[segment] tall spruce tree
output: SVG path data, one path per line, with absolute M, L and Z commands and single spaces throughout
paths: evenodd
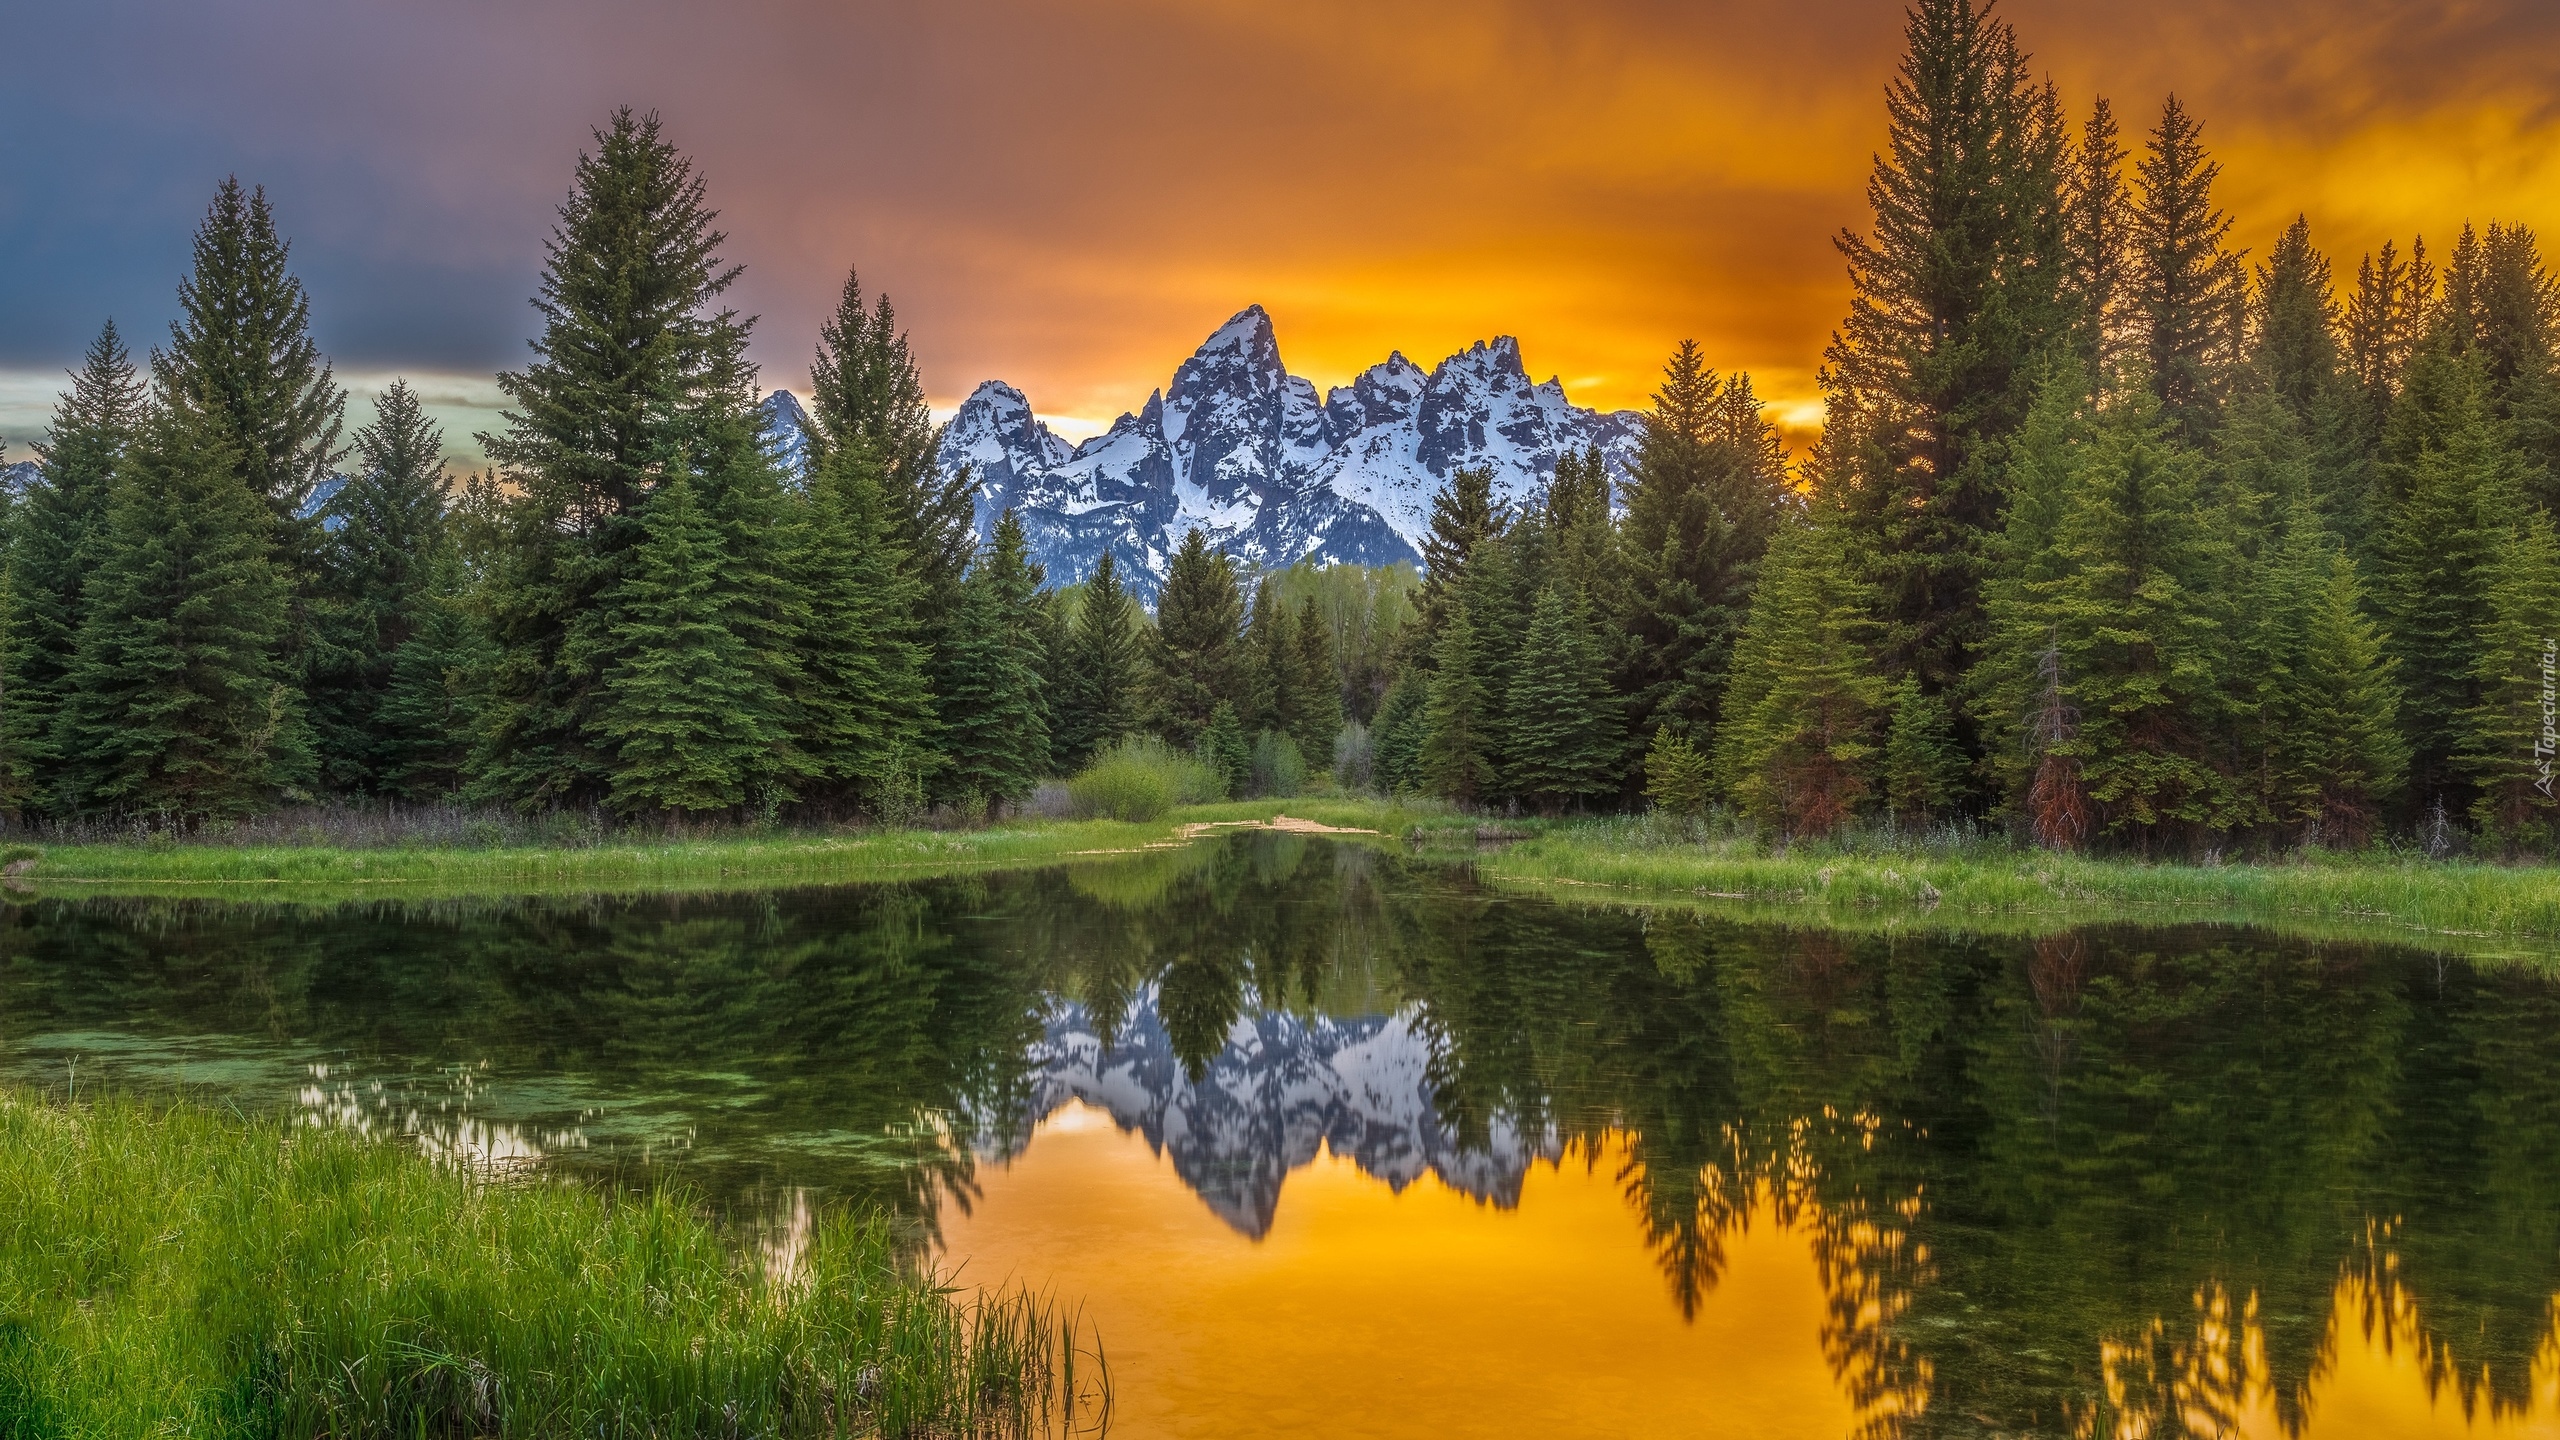
M 963 589 L 961 611 L 954 629 L 954 679 L 944 731 L 950 793 L 996 806 L 1025 798 L 1051 764 L 1046 710 L 1040 692 L 1043 638 L 1040 632 L 1041 571 L 1029 561 L 1024 532 L 1010 509 L 999 518 L 993 540 L 971 567 Z
M 336 790 L 380 790 L 391 752 L 407 753 L 445 738 L 397 731 L 382 713 L 401 649 L 421 633 L 433 612 L 449 604 L 460 572 L 444 554 L 451 544 L 445 522 L 446 481 L 442 457 L 443 437 L 406 381 L 395 381 L 377 401 L 375 421 L 353 437 L 359 466 L 325 508 L 336 529 L 325 533 L 319 553 L 315 645 L 308 701 L 325 783 Z
M 1181 749 L 1193 747 L 1218 704 L 1234 702 L 1242 687 L 1240 644 L 1243 607 L 1233 566 L 1225 555 L 1210 548 L 1203 533 L 1193 528 L 1175 554 L 1158 601 L 1157 623 L 1147 645 L 1146 708 L 1150 729 Z
M 32 800 L 51 809 L 69 804 L 58 784 L 66 774 L 52 743 L 55 720 L 69 691 L 87 593 L 104 555 L 111 493 L 117 469 L 145 412 L 146 391 L 111 320 L 103 327 L 54 412 L 49 438 L 39 449 L 40 477 L 15 507 L 7 555 L 13 607 L 12 648 L 0 737 L 25 772 Z
M 2486 580 L 2484 618 L 2472 647 L 2476 701 L 2462 712 L 2456 762 L 2474 796 L 2470 814 L 2483 835 L 2504 852 L 2550 856 L 2560 851 L 2560 801 L 2555 801 L 2555 751 L 2560 751 L 2560 735 L 2550 718 L 2560 700 L 2560 648 L 2555 648 L 2553 617 L 2560 614 L 2560 547 L 2550 515 L 2538 510 L 2514 518 L 2502 529 Z
M 1734 679 L 1714 753 L 1719 780 L 1743 816 L 1785 838 L 1833 833 L 1855 817 L 1874 791 L 1888 687 L 1875 656 L 1874 594 L 1859 580 L 1850 558 L 1847 517 L 1824 505 L 1811 518 L 1785 526 L 1773 540 L 1735 660 Z
M 1380 789 L 1389 794 L 1418 793 L 1427 788 L 1421 755 L 1427 732 L 1432 673 L 1417 665 L 1407 665 L 1396 675 L 1380 705 L 1376 720 L 1373 774 Z
M 1334 655 L 1331 627 L 1321 614 L 1312 593 L 1301 599 L 1291 643 L 1292 683 L 1298 704 L 1292 735 L 1312 768 L 1329 764 L 1343 722 L 1342 683 Z
M 1949 712 L 1943 700 L 1923 690 L 1915 677 L 1907 676 L 1894 687 L 1877 769 L 1885 810 L 1896 825 L 1919 826 L 1948 814 L 1963 793 L 1965 760 L 1954 741 Z
M 479 439 L 519 490 L 483 593 L 496 650 L 473 768 L 475 793 L 529 807 L 602 802 L 614 788 L 624 742 L 599 730 L 607 675 L 636 634 L 613 602 L 646 535 L 639 513 L 664 477 L 687 473 L 704 520 L 724 543 L 756 523 L 774 485 L 752 421 L 752 378 L 743 361 L 747 322 L 717 303 L 740 272 L 717 257 L 722 242 L 699 175 L 664 137 L 658 120 L 621 110 L 595 135 L 596 149 L 579 157 L 573 190 L 560 209 L 535 307 L 545 321 L 530 366 L 498 377 L 510 403 L 506 431 Z M 724 628 L 746 618 L 762 633 L 739 637 L 753 671 L 740 703 L 774 706 L 774 637 L 756 609 L 780 600 L 769 557 L 720 555 L 712 571 Z M 769 711 L 749 718 L 755 731 L 788 739 Z
M 1488 652 L 1494 642 L 1479 631 L 1470 612 L 1466 591 L 1451 596 L 1435 647 L 1416 758 L 1417 778 L 1431 793 L 1465 806 L 1482 801 L 1496 784 L 1499 760 L 1493 733 L 1498 723 L 1498 691 L 1488 681 Z
M 914 637 L 921 582 L 907 567 L 884 497 L 877 454 L 867 442 L 832 447 L 815 466 L 800 506 L 802 534 L 794 557 L 808 609 L 797 696 L 800 744 L 816 775 L 815 798 L 827 804 L 859 807 L 874 813 L 909 798 L 925 779 L 937 717 L 925 669 L 929 653 Z
M 1294 735 L 1300 715 L 1293 629 L 1272 578 L 1266 575 L 1257 582 L 1242 644 L 1243 693 L 1238 716 L 1250 735 L 1272 732 Z
M 2065 247 L 2068 260 L 2066 300 L 2077 364 L 2100 385 L 2111 387 L 2122 379 L 2137 342 L 2132 325 L 2134 204 L 2123 170 L 2127 156 L 2109 100 L 2099 97 L 2068 159 L 2064 182 Z
M 2348 850 L 2368 842 L 2400 788 L 2407 766 L 2407 748 L 2398 728 L 2399 695 L 2380 631 L 2366 615 L 2362 581 L 2353 562 L 2307 524 L 2298 525 L 2283 558 L 2301 607 L 2284 606 L 2288 618 L 2298 617 L 2297 640 L 2278 672 L 2282 686 L 2278 722 L 2273 728 L 2273 819 L 2308 842 Z
M 1888 89 L 1889 142 L 1868 183 L 1874 233 L 1839 237 L 1854 288 L 1849 313 L 1827 349 L 1823 377 L 1829 416 L 1815 477 L 1848 513 L 1879 600 L 1883 651 L 1891 674 L 1917 673 L 1931 692 L 1944 692 L 1970 668 L 1982 639 L 1980 590 L 2001 518 L 2002 448 L 2031 405 L 2043 356 L 2070 332 L 2060 168 L 2067 138 L 2051 89 L 2031 82 L 2013 30 L 1975 0 L 1921 0 L 1908 11 L 1907 53 Z
M 1507 694 L 1505 787 L 1523 800 L 1548 812 L 1619 791 L 1624 767 L 1624 727 L 1588 617 L 1560 588 L 1551 585 L 1538 596 Z
M 1129 595 L 1120 583 L 1115 556 L 1106 548 L 1085 588 L 1074 622 L 1053 749 L 1060 770 L 1076 771 L 1138 727 L 1140 699 L 1141 625 Z
M 1501 535 L 1511 523 L 1509 509 L 1493 497 L 1491 467 L 1462 467 L 1433 495 L 1430 527 L 1423 546 L 1424 574 L 1417 605 L 1420 626 L 1407 637 L 1414 655 L 1427 666 L 1436 650 L 1437 635 L 1470 558 L 1484 541 Z
M 280 657 L 278 643 L 287 618 L 288 587 L 273 560 L 273 512 L 246 484 L 228 429 L 197 410 L 157 404 L 139 427 L 117 469 L 97 571 L 89 581 L 70 688 L 56 717 L 53 749 L 65 759 L 69 809 L 164 818 L 178 825 L 247 813 L 297 793 L 311 776 L 311 756 L 298 687 Z
M 754 656 L 729 623 L 721 582 L 722 537 L 689 475 L 679 468 L 653 489 L 638 517 L 644 536 L 602 609 L 614 617 L 614 661 L 605 676 L 594 731 L 613 751 L 609 801 L 624 815 L 733 810 L 747 804 L 764 755 L 778 742 L 768 728 L 776 719 L 757 693 Z
M 1706 367 L 1695 343 L 1683 341 L 1671 358 L 1644 432 L 1627 497 L 1628 510 L 1621 538 L 1628 582 L 1622 596 L 1625 645 L 1621 683 L 1635 703 L 1631 722 L 1639 731 L 1666 727 L 1701 738 L 1712 730 L 1761 556 L 1787 500 L 1783 458 L 1743 375 L 1724 382 Z M 1575 513 L 1573 521 L 1587 528 L 1588 515 Z M 1605 514 L 1606 489 L 1596 497 Z M 1588 509 L 1577 493 L 1575 511 Z
M 2247 286 L 2241 256 L 2223 246 L 2233 221 L 2213 204 L 2212 188 L 2221 168 L 2202 149 L 2199 124 L 2172 94 L 2136 168 L 2141 190 L 2135 225 L 2135 310 L 2144 341 L 2143 359 L 2170 438 L 2188 445 L 2203 445 L 2216 425 L 2238 361 Z

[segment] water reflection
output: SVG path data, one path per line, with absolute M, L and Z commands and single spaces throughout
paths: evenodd
M 907 886 L 735 899 L 284 911 L 173 903 L 43 904 L 7 911 L 0 963 L 0 1067 L 58 1088 L 74 1055 L 88 1083 L 175 1083 L 294 1106 L 312 1120 L 414 1136 L 426 1147 L 622 1175 L 675 1171 L 754 1222 L 781 1259 L 812 1195 L 854 1195 L 895 1205 L 927 1244 L 948 1216 L 967 1216 L 993 1170 L 1034 1163 L 1058 1117 L 1104 1117 L 1151 1148 L 1239 1245 L 1266 1244 L 1310 1176 L 1330 1168 L 1499 1210 L 1536 1205 L 1531 1176 L 1577 1165 L 1618 1192 L 1618 1223 L 1658 1272 L 1663 1314 L 1695 1320 L 1714 1304 L 1757 1233 L 1800 1238 L 1816 1279 L 1820 1357 L 1862 1433 L 2300 1434 L 2374 1335 L 2423 1392 L 2484 1421 L 2525 1411 L 2550 1367 L 2560 1248 L 2560 986 L 2532 971 L 2220 930 L 2096 930 L 2032 941 L 1795 931 L 1493 896 L 1457 874 L 1360 847 L 1261 835 L 1104 866 Z

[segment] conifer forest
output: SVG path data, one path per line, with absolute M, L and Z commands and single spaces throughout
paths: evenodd
M 262 189 L 225 179 L 200 223 L 173 328 L 150 344 L 103 325 L 40 441 L 40 474 L 7 504 L 0 797 L 23 828 L 118 817 L 184 831 L 321 799 L 601 813 L 623 823 L 907 821 L 1001 814 L 1135 739 L 1190 753 L 1234 796 L 1317 783 L 1431 797 L 1500 814 L 1661 809 L 1791 840 L 1865 828 L 1973 827 L 2031 845 L 2169 859 L 2379 846 L 2512 857 L 2552 854 L 2553 636 L 2560 631 L 2560 291 L 2528 227 L 2469 215 L 2354 258 L 2326 254 L 2307 225 L 2245 236 L 2221 208 L 2207 118 L 2170 96 L 2118 110 L 2041 79 L 2008 23 L 1966 0 L 1916 4 L 1862 223 L 1836 237 L 1849 288 L 1820 373 L 1828 414 L 1817 443 L 1791 456 L 1749 378 L 1685 342 L 1668 356 L 1631 472 L 1568 453 L 1530 504 L 1502 505 L 1490 472 L 1458 470 L 1436 497 L 1423 568 L 1247 570 L 1192 533 L 1149 614 L 1108 562 L 1085 584 L 1049 586 L 1013 514 L 979 518 L 972 476 L 937 464 L 937 431 L 897 313 L 849 274 L 817 347 L 806 474 L 770 453 L 711 184 L 646 113 L 613 113 L 576 158 L 533 301 L 539 325 L 477 474 L 448 468 L 445 437 L 405 385 L 357 415 L 311 336 L 311 303 Z

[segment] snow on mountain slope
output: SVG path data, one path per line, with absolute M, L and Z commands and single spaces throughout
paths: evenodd
M 1441 1122 L 1428 1079 L 1430 1047 L 1411 1012 L 1342 1020 L 1270 1012 L 1241 1016 L 1230 1028 L 1224 1048 L 1193 1079 L 1177 1057 L 1151 987 L 1132 1000 L 1107 1046 L 1083 1006 L 1060 1001 L 1051 1011 L 1042 1040 L 1031 1049 L 1028 1088 L 1018 1110 L 998 1123 L 972 1126 L 988 1159 L 1005 1160 L 1022 1151 L 1037 1124 L 1073 1100 L 1101 1109 L 1169 1158 L 1178 1177 L 1235 1230 L 1257 1239 L 1270 1230 L 1286 1174 L 1313 1161 L 1321 1144 L 1398 1191 L 1426 1175 L 1500 1208 L 1516 1206 L 1529 1164 L 1561 1153 L 1554 1134 L 1527 1135 L 1498 1118 L 1481 1144 L 1464 1144 Z
M 1557 381 L 1531 382 L 1513 338 L 1480 342 L 1426 372 L 1399 353 L 1325 395 L 1285 369 L 1268 314 L 1255 304 L 1220 326 L 1141 409 L 1072 450 L 1037 420 L 1021 390 L 990 380 L 972 393 L 944 432 L 939 459 L 947 475 L 966 465 L 977 481 L 979 533 L 986 536 L 1004 508 L 1016 509 L 1052 585 L 1083 581 L 1109 548 L 1139 594 L 1151 602 L 1185 533 L 1193 528 L 1251 567 L 1280 567 L 1302 559 L 1347 563 L 1418 562 L 1434 492 L 1460 467 L 1490 465 L 1499 497 L 1517 504 L 1541 493 L 1562 453 L 1597 445 L 1622 480 L 1641 434 L 1640 416 L 1573 407 Z

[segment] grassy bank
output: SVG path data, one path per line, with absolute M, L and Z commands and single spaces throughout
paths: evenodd
M 783 1253 L 743 1259 L 677 1198 L 617 1199 L 546 1182 L 475 1179 L 383 1143 L 130 1102 L 61 1106 L 0 1089 L 0 1437 L 253 1436 L 1012 1436 L 1061 1431 L 1069 1409 L 1089 1424 L 1108 1408 L 1092 1341 L 1034 1297 L 964 1297 L 900 1270 L 884 1225 L 838 1216 L 818 1220 Z
M 1701 840 L 1644 820 L 1602 820 L 1526 827 L 1527 838 L 1476 855 L 1478 873 L 1498 881 L 1623 899 L 1696 901 L 1759 918 L 1861 927 L 1878 923 L 1948 929 L 2035 930 L 2098 922 L 2258 924 L 2322 937 L 2493 942 L 2464 949 L 2545 953 L 2560 940 L 2560 868 L 2361 856 L 2316 856 L 2279 863 L 2200 865 L 2073 857 L 1985 843 L 1934 854 L 1922 849 L 1860 853 L 1809 847 L 1781 854 L 1742 840 Z

